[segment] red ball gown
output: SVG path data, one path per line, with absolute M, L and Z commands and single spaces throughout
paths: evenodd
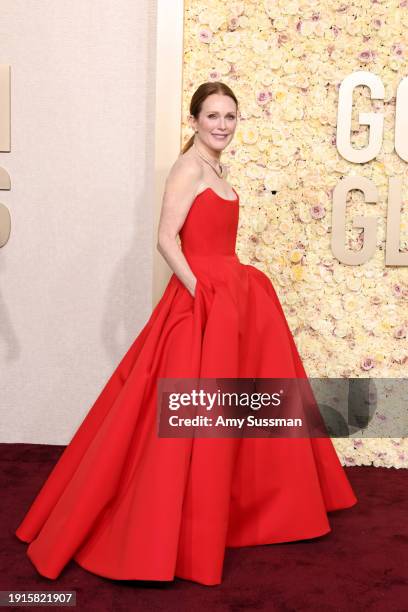
M 144 328 L 129 347 L 45 481 L 15 533 L 20 540 L 29 543 L 26 554 L 41 575 L 55 580 L 71 559 L 91 573 L 114 579 L 171 581 L 175 576 L 206 585 L 221 584 L 225 548 L 316 538 L 331 531 L 327 512 L 353 506 L 357 500 L 330 438 L 159 438 L 157 430 L 157 378 L 237 377 L 307 377 L 281 305 L 269 278 L 254 266 L 241 263 L 235 251 L 239 214 L 239 195 L 232 200 L 220 197 L 210 186 L 196 197 L 180 231 L 181 247 L 198 281 L 194 298 L 174 273 Z

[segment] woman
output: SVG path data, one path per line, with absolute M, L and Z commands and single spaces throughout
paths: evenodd
M 280 304 L 269 278 L 254 266 L 241 264 L 235 252 L 240 197 L 227 181 L 220 155 L 233 138 L 237 123 L 238 102 L 230 88 L 221 82 L 203 83 L 193 95 L 190 107 L 193 135 L 174 164 L 167 178 L 158 235 L 158 248 L 174 272 L 160 300 L 146 324 L 123 357 L 60 458 L 16 531 L 17 537 L 30 544 L 26 552 L 39 573 L 55 580 L 71 558 L 88 571 L 114 579 L 172 580 L 176 576 L 210 586 L 221 583 L 225 548 L 314 538 L 330 531 L 327 511 L 354 506 L 356 498 L 329 438 L 248 438 L 160 437 L 156 430 L 157 379 L 162 378 L 238 378 L 307 377 Z M 176 240 L 179 233 L 181 250 Z

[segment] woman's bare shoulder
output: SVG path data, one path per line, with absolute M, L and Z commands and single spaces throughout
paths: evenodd
M 180 154 L 171 167 L 166 182 L 169 183 L 176 184 L 185 182 L 198 184 L 202 178 L 202 174 L 203 172 L 201 162 L 194 157 L 189 155 L 187 154 Z
M 183 176 L 189 179 L 195 179 L 200 180 L 202 173 L 202 166 L 200 161 L 196 157 L 192 155 L 188 155 L 188 153 L 180 154 L 170 169 L 169 177 L 174 178 L 182 178 Z

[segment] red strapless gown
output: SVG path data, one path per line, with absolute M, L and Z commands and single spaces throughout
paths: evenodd
M 227 201 L 208 188 L 195 198 L 180 233 L 183 251 L 198 280 L 194 299 L 174 273 L 149 319 L 122 358 L 40 490 L 15 533 L 20 540 L 30 543 L 26 552 L 39 573 L 54 580 L 71 559 L 90 572 L 109 578 L 171 581 L 175 576 L 209 585 L 221 583 L 225 548 L 309 539 L 331 532 L 327 511 L 353 506 L 357 500 L 329 438 L 159 438 L 157 434 L 156 383 L 157 377 L 262 377 L 307 377 L 279 301 L 269 278 L 254 266 L 240 263 L 235 251 L 239 212 L 239 197 Z

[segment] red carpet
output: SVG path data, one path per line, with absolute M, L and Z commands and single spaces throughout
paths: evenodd
M 25 511 L 64 449 L 60 446 L 19 444 L 0 444 L 0 453 L 2 502 L 1 507 L 1 525 L 0 590 L 75 590 L 77 594 L 77 610 L 95 611 L 188 610 L 234 611 L 249 608 L 260 610 L 382 611 L 405 612 L 408 598 L 407 570 L 408 566 L 407 483 L 407 470 L 390 468 L 358 467 L 344 468 L 359 501 L 353 508 L 331 512 L 329 516 L 332 531 L 322 537 L 289 543 L 227 549 L 222 584 L 210 587 L 175 578 L 174 582 L 156 583 L 104 579 L 86 571 L 73 562 L 68 564 L 57 581 L 44 578 L 38 574 L 26 555 L 26 545 L 17 539 L 14 532 Z

